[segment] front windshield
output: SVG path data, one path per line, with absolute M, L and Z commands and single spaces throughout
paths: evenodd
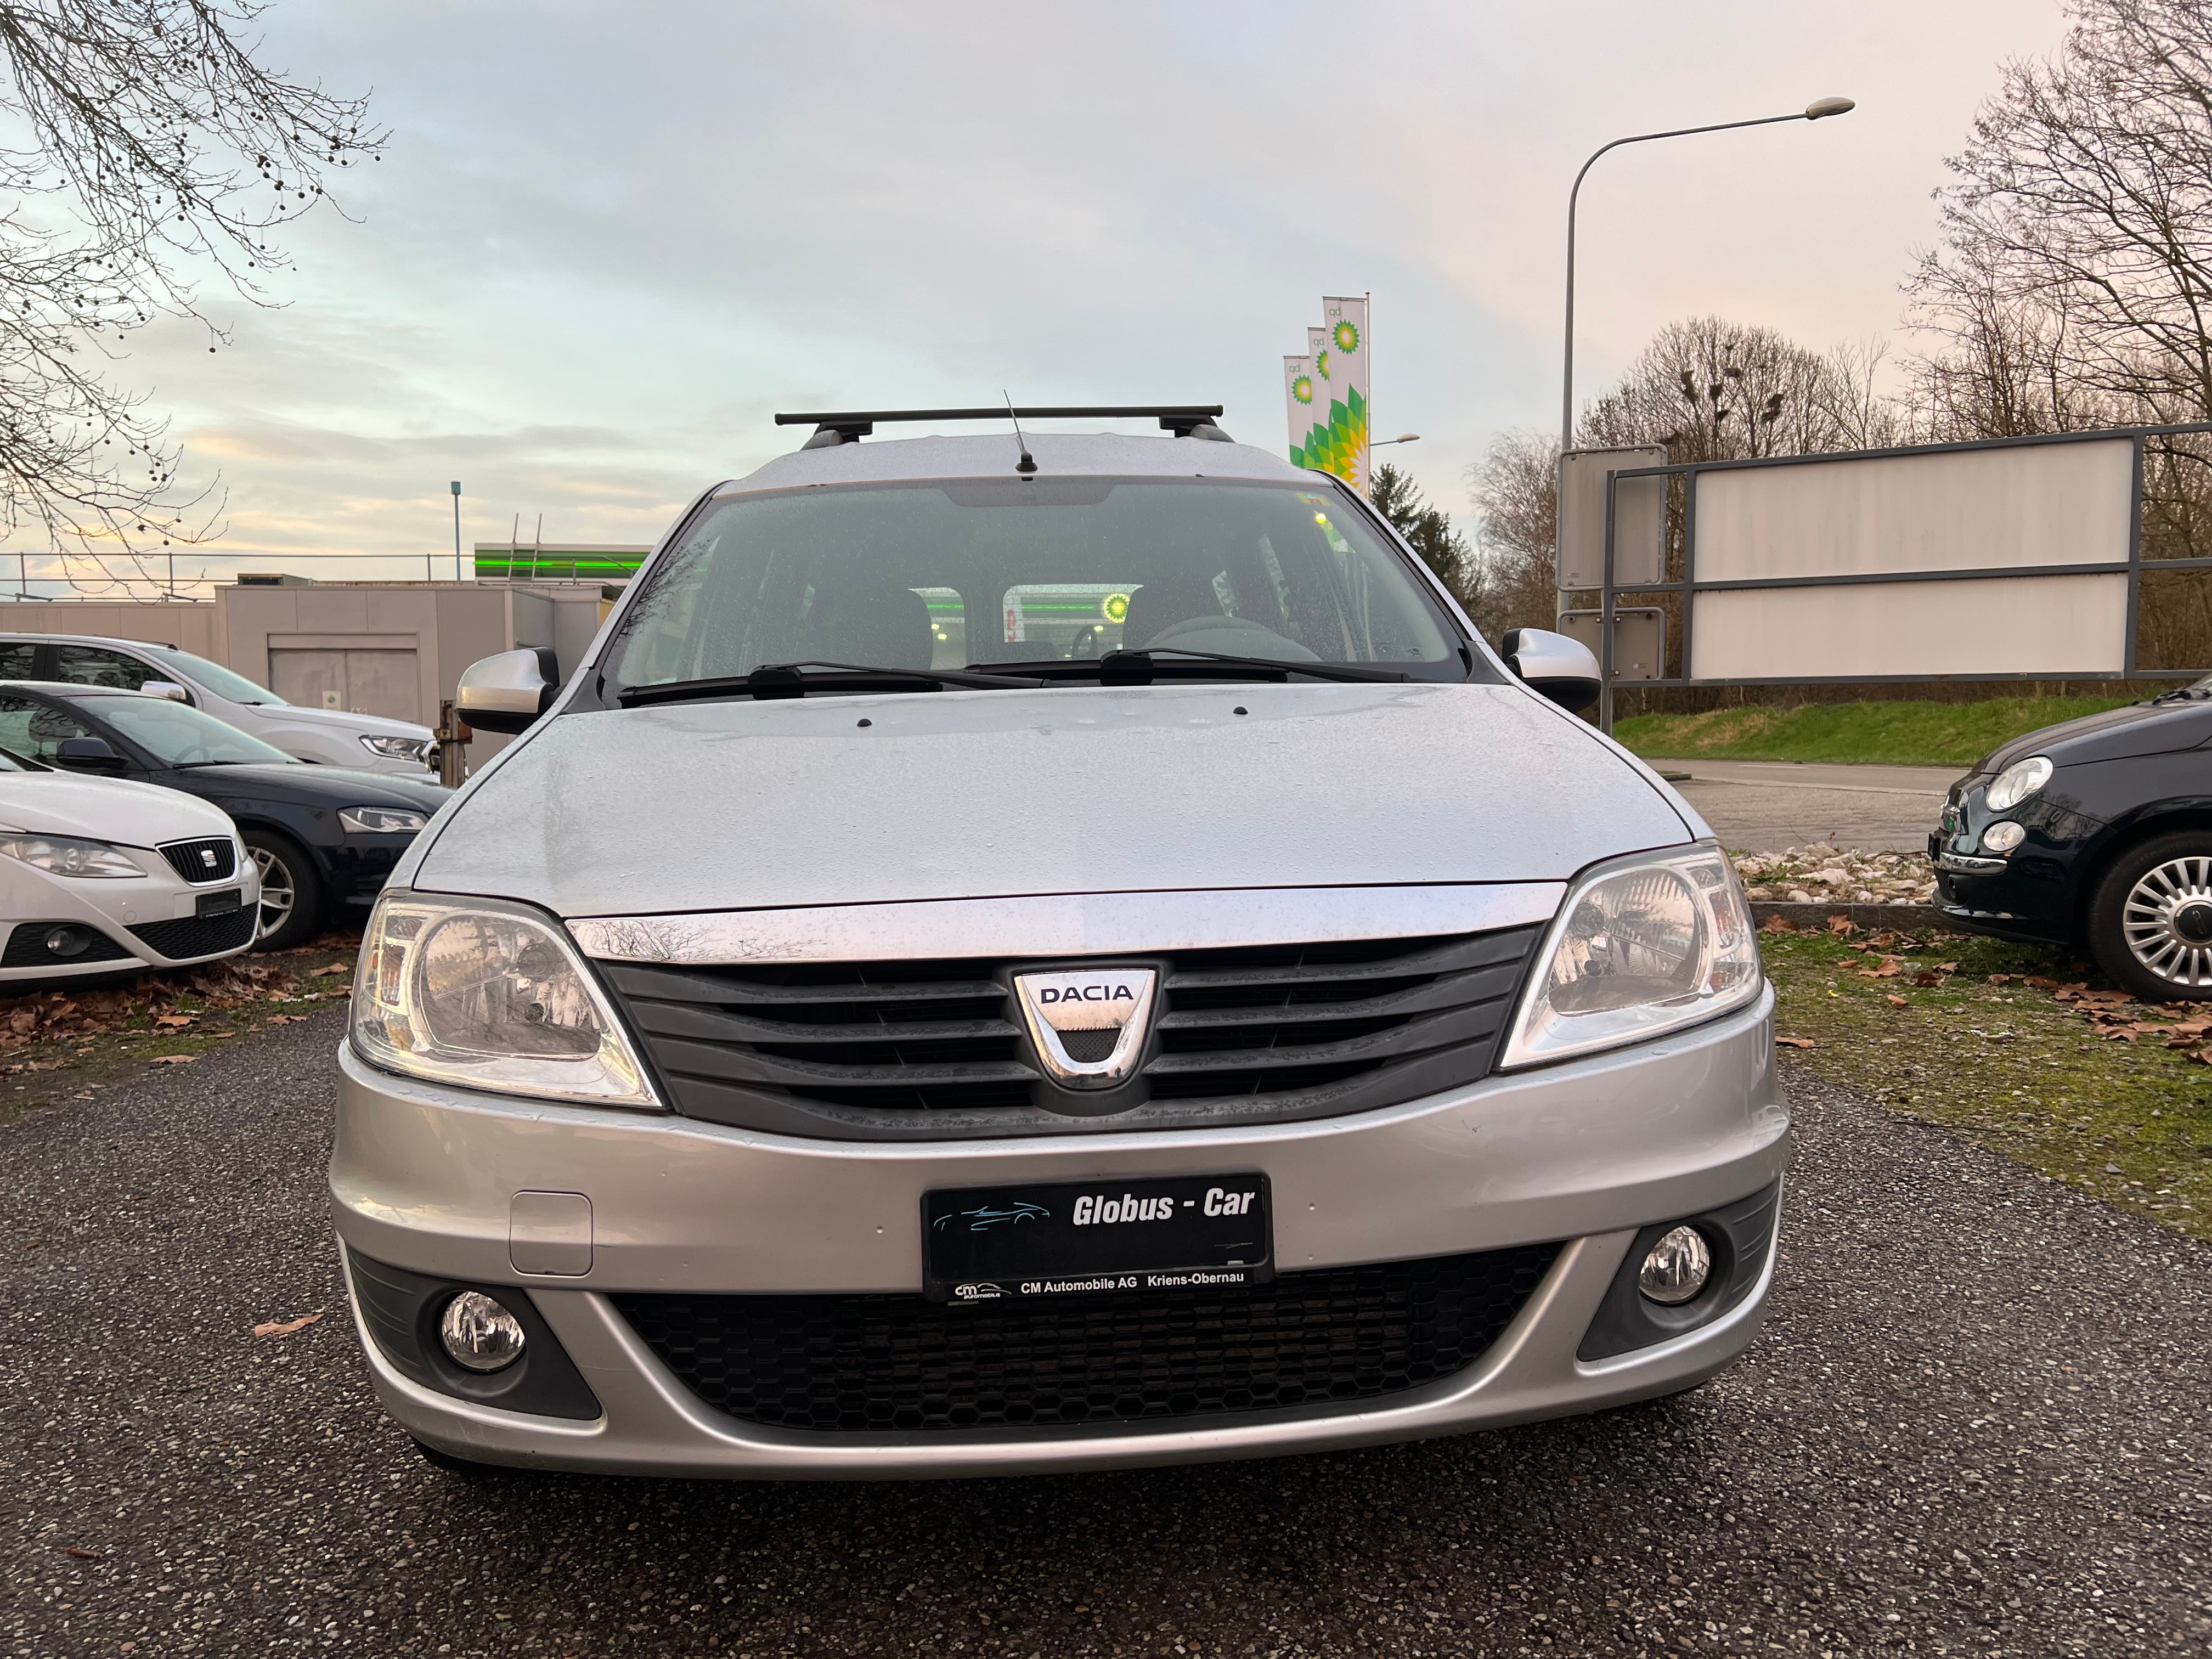
M 285 699 L 233 671 L 197 655 L 172 647 L 157 646 L 143 647 L 156 662 L 173 668 L 216 696 L 235 703 L 289 706 Z
M 131 696 L 86 699 L 82 705 L 168 766 L 257 763 L 292 763 L 292 757 L 196 708 L 168 700 Z
M 608 651 L 608 690 L 745 674 L 763 664 L 817 661 L 918 670 L 1099 658 L 1117 648 L 1176 648 L 1286 662 L 1385 665 L 1420 678 L 1465 678 L 1468 671 L 1445 614 L 1396 553 L 1343 501 L 1314 487 L 1200 481 L 1006 479 L 821 489 L 742 496 L 716 502 L 654 568 Z

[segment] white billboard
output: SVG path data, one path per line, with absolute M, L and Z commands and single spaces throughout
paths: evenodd
M 1695 582 L 1846 578 L 1820 586 L 1698 592 L 1691 597 L 1689 677 L 1702 679 L 1948 675 L 2121 674 L 2126 663 L 2127 577 L 2124 572 L 1886 582 L 1864 578 L 1939 571 L 2017 570 L 2128 562 L 2134 508 L 2134 445 L 2126 438 L 1713 470 L 1696 475 L 1692 533 Z

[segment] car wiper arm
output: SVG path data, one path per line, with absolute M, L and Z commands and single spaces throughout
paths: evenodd
M 856 691 L 928 689 L 1034 689 L 1045 684 L 1042 679 L 976 672 L 903 668 L 813 660 L 760 665 L 747 674 L 626 687 L 617 693 L 617 700 L 625 708 L 664 702 L 750 696 L 763 700 L 802 696 L 811 689 Z
M 1072 659 L 1006 665 L 1062 677 L 1069 671 L 1091 670 L 1106 683 L 1141 684 L 1148 682 L 1157 670 L 1176 668 L 1181 659 L 1188 659 L 1190 666 L 1210 663 L 1263 672 L 1272 676 L 1297 674 L 1332 681 L 1406 683 L 1412 678 L 1404 672 L 1338 665 L 1260 658 L 1197 651 L 1174 646 L 1115 650 L 1099 659 Z

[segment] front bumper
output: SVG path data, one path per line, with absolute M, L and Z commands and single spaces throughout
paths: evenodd
M 152 849 L 128 848 L 148 872 L 141 878 L 88 879 L 55 875 L 9 859 L 0 860 L 0 983 L 58 980 L 204 963 L 235 954 L 252 944 L 252 928 L 246 925 L 234 934 L 219 926 L 212 930 L 195 924 L 201 902 L 206 895 L 237 890 L 239 909 L 251 912 L 259 902 L 258 880 L 251 860 L 240 859 L 231 878 L 195 884 L 184 881 Z M 51 958 L 26 947 L 30 933 L 44 933 L 58 923 L 90 930 L 104 941 L 103 951 L 88 960 Z
M 2075 943 L 2077 908 L 2076 878 L 2083 841 L 2101 825 L 2069 809 L 2055 806 L 2049 790 L 2008 814 L 1990 813 L 1984 799 L 1990 777 L 1974 773 L 1952 787 L 1941 821 L 1928 840 L 1929 854 L 1935 869 L 1935 903 L 1948 924 L 1965 930 L 2019 942 L 2062 945 Z M 2016 818 L 2029 832 L 2022 846 L 2008 854 L 1990 855 L 1981 848 L 1981 837 L 1990 825 L 2002 817 Z
M 675 1476 L 836 1478 L 1006 1474 L 1273 1455 L 1423 1437 L 1593 1410 L 1692 1387 L 1741 1353 L 1762 1321 L 1772 1251 L 1752 1292 L 1709 1325 L 1599 1361 L 1577 1354 L 1639 1228 L 1729 1205 L 1776 1182 L 1790 1158 L 1789 1116 L 1775 1097 L 1770 992 L 1754 1008 L 1657 1042 L 1346 1119 L 1212 1131 L 894 1146 L 799 1140 L 694 1121 L 495 1099 L 383 1075 L 343 1051 L 331 1185 L 337 1231 L 350 1252 L 409 1272 L 496 1286 L 522 1285 L 603 1408 L 588 1421 L 524 1414 L 456 1398 L 402 1376 L 356 1315 L 380 1399 L 410 1434 L 466 1459 L 529 1467 Z M 918 1293 L 921 1284 L 920 1198 L 934 1187 L 1197 1173 L 1264 1170 L 1274 1191 L 1277 1263 L 1283 1272 L 1559 1243 L 1559 1256 L 1504 1334 L 1468 1368 L 1418 1388 L 1350 1405 L 1102 1425 L 880 1433 L 781 1430 L 738 1420 L 707 1406 L 656 1357 L 612 1304 L 612 1293 Z M 554 1263 L 519 1222 L 516 1195 L 549 1193 L 588 1199 L 586 1247 Z M 518 1260 L 564 1273 L 522 1273 Z

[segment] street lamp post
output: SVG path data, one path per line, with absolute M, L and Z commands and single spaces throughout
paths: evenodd
M 1382 447 L 1386 445 L 1407 443 L 1419 441 L 1421 434 L 1413 433 L 1408 433 L 1392 439 L 1381 439 L 1370 440 L 1369 447 Z
M 460 511 L 462 489 L 460 481 L 451 481 L 450 489 L 453 501 L 455 579 L 457 582 L 463 580 L 462 568 Z
M 1800 120 L 1812 121 L 1847 113 L 1856 107 L 1854 100 L 1841 96 L 1815 100 L 1801 111 L 1781 115 L 1624 137 L 1604 144 L 1591 154 L 1577 173 L 1570 194 L 1566 247 L 1562 408 L 1560 452 L 1562 457 L 1573 447 L 1574 290 L 1577 213 L 1580 185 L 1595 161 L 1608 151 L 1628 144 Z M 1609 732 L 1612 727 L 1613 686 L 1612 681 L 1613 603 L 1612 583 L 1612 550 L 1609 544 L 1606 552 L 1601 632 L 1600 726 Z

